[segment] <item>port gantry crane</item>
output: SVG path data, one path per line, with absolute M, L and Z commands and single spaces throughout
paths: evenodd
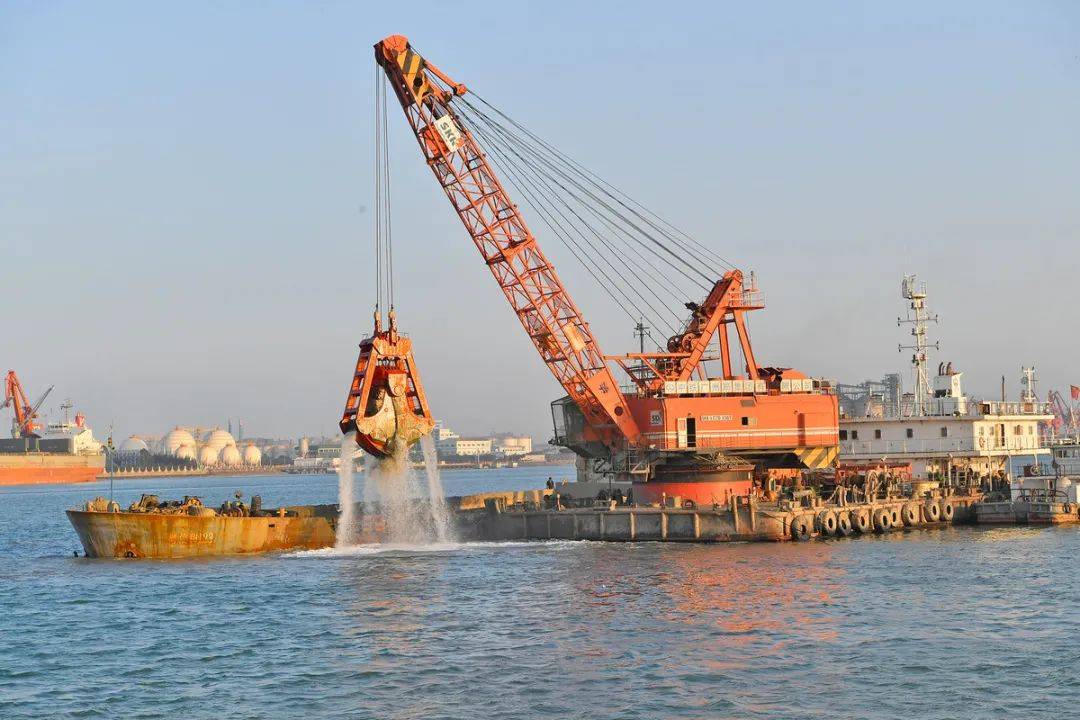
M 41 425 L 36 422 L 40 408 L 53 389 L 52 385 L 40 396 L 36 403 L 31 404 L 14 370 L 9 370 L 6 376 L 5 385 L 5 399 L 0 408 L 13 407 L 12 437 L 37 437 L 37 431 L 41 429 Z
M 1048 404 L 1054 417 L 1051 424 L 1055 434 L 1060 435 L 1074 436 L 1080 433 L 1080 419 L 1074 406 L 1070 406 L 1058 391 L 1050 390 L 1048 396 Z
M 611 276 L 619 262 L 661 303 L 660 284 L 648 280 L 658 262 L 666 262 L 692 281 L 702 274 L 695 255 L 710 252 L 672 234 L 671 226 L 624 196 L 611 194 L 612 187 L 562 155 L 422 57 L 403 36 L 389 36 L 375 45 L 375 56 L 401 106 L 426 161 L 536 349 L 568 396 L 552 404 L 557 440 L 600 469 L 634 481 L 638 500 L 679 496 L 698 502 L 721 502 L 750 490 L 752 469 L 825 467 L 834 461 L 838 444 L 838 406 L 830 385 L 791 369 L 758 366 L 746 323 L 746 313 L 765 306 L 753 281 L 733 266 L 715 281 L 706 276 L 704 301 L 682 303 L 691 313 L 688 320 L 679 319 L 664 349 L 607 357 L 494 169 L 495 160 L 574 255 L 584 247 L 567 232 L 567 226 L 580 220 L 609 251 L 617 234 L 635 240 L 589 271 L 606 290 L 628 287 Z M 562 189 L 586 198 L 586 205 L 556 207 L 551 200 Z M 744 371 L 736 371 L 728 327 L 734 326 Z M 608 362 L 621 366 L 632 382 L 621 387 Z M 709 377 L 704 361 L 720 360 L 721 375 Z M 588 220 L 590 212 L 602 220 L 600 232 Z M 631 236 L 619 221 L 629 221 L 639 234 Z M 486 154 L 477 139 L 485 139 L 493 156 Z M 651 262 L 639 251 L 643 248 L 655 254 Z M 488 110 L 468 101 L 476 97 Z M 719 353 L 709 351 L 715 338 Z

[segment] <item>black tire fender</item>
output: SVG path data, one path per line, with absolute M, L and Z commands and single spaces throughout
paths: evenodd
M 797 517 L 792 520 L 791 529 L 791 533 L 794 540 L 801 541 L 809 540 L 812 536 L 814 523 L 811 515 L 804 514 Z
M 873 524 L 875 529 L 880 532 L 887 532 L 892 529 L 892 514 L 888 508 L 879 508 L 873 512 Z

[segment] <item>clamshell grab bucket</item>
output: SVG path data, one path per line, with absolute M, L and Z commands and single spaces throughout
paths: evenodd
M 375 457 L 386 457 L 417 442 L 434 427 L 413 356 L 411 341 L 397 332 L 392 313 L 389 330 L 382 331 L 377 320 L 374 334 L 361 342 L 359 356 L 340 425 L 343 434 L 354 433 L 356 444 Z

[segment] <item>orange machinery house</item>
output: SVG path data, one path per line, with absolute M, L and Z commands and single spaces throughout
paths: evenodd
M 426 161 L 535 348 L 568 395 L 552 404 L 557 441 L 621 479 L 633 479 L 635 500 L 649 502 L 665 497 L 681 497 L 697 503 L 721 502 L 751 492 L 754 468 L 819 468 L 833 464 L 838 448 L 838 407 L 830 384 L 789 368 L 758 366 L 744 318 L 746 312 L 764 307 L 757 289 L 737 269 L 724 273 L 701 303 L 686 303 L 692 314 L 682 331 L 668 340 L 666 352 L 606 355 L 529 228 L 518 206 L 510 197 L 456 104 L 469 91 L 420 55 L 403 36 L 389 36 L 375 45 L 375 55 L 398 99 Z M 742 368 L 733 368 L 731 328 L 743 357 Z M 621 366 L 631 383 L 621 387 L 610 366 Z M 720 373 L 710 376 L 704 361 L 720 361 Z

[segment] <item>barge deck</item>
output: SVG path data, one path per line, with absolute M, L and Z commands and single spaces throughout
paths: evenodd
M 508 507 L 498 497 L 486 498 L 484 511 L 458 512 L 458 525 L 463 538 L 478 541 L 539 540 L 655 541 L 668 542 L 796 541 L 935 526 L 973 521 L 976 496 L 951 496 L 941 499 L 880 501 L 839 506 L 821 504 L 814 507 L 785 507 L 775 503 L 731 503 L 727 506 L 707 508 L 607 506 L 563 509 Z

